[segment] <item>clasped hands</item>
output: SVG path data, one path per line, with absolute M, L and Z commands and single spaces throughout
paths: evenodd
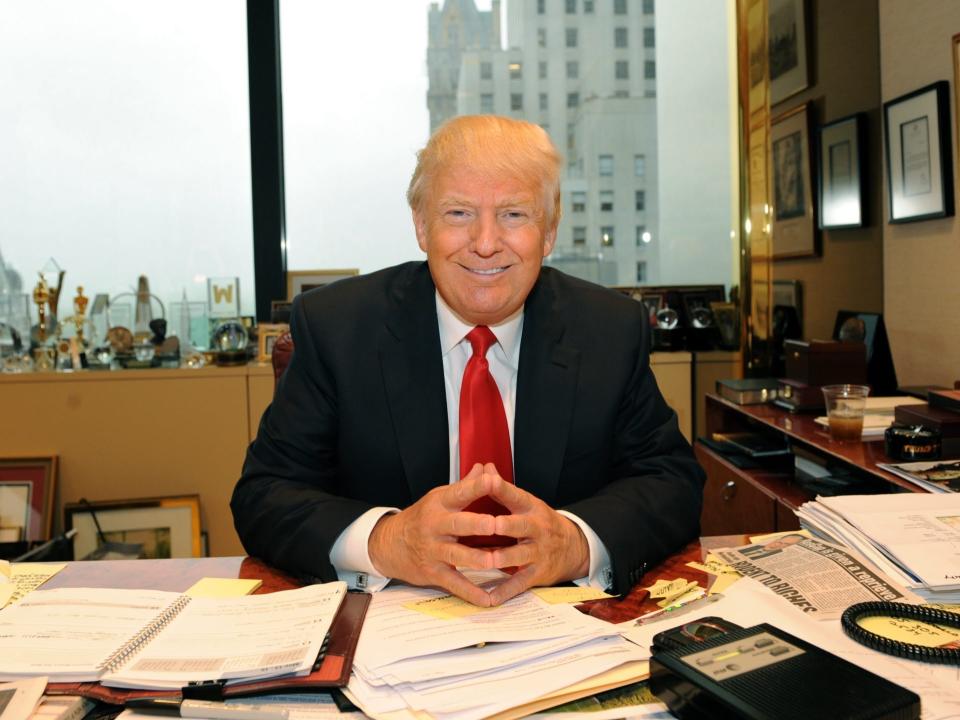
M 373 564 L 382 575 L 415 585 L 439 587 L 477 606 L 486 607 L 499 605 L 531 587 L 552 585 L 588 575 L 589 551 L 586 539 L 578 526 L 531 494 L 502 479 L 493 464 L 478 464 L 460 482 L 433 489 L 411 506 L 398 513 L 385 516 L 378 522 L 370 536 L 368 548 Z M 459 569 L 519 568 L 500 584 L 488 589 L 475 585 Z M 458 538 L 478 535 L 498 535 L 517 538 L 517 545 L 495 548 L 473 548 L 460 543 Z M 496 516 L 463 511 L 474 501 L 487 495 L 508 509 L 509 514 Z

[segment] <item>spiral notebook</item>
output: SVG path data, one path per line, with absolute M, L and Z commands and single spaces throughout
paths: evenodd
M 214 681 L 246 682 L 284 676 L 295 677 L 311 674 L 325 638 L 346 592 L 345 584 L 337 582 L 266 594 L 228 598 L 205 598 L 152 590 L 60 588 L 30 594 L 18 603 L 0 611 L 0 681 L 45 674 L 52 683 L 98 681 L 113 687 L 151 689 L 178 689 L 191 683 Z

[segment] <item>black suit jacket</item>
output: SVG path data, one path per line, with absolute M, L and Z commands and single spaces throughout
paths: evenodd
M 237 530 L 247 551 L 282 569 L 324 580 L 337 579 L 327 554 L 341 532 L 373 505 L 406 507 L 431 489 L 449 482 L 448 423 L 434 286 L 426 263 L 408 263 L 305 293 L 295 299 L 291 315 L 295 353 L 251 446 L 231 503 Z M 648 564 L 669 555 L 698 534 L 704 476 L 658 389 L 648 363 L 649 327 L 643 305 L 609 290 L 544 267 L 526 302 L 518 373 L 514 436 L 515 483 L 556 508 L 572 511 L 594 529 L 612 556 L 615 592 L 625 592 L 639 579 Z

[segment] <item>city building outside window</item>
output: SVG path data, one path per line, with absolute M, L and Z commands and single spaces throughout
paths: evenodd
M 654 0 L 643 0 L 643 13 L 647 15 L 654 14 L 655 11 Z
M 651 27 L 645 27 L 644 30 L 644 48 L 651 48 L 655 47 L 655 28 Z
M 576 61 L 568 61 L 566 64 L 566 77 L 569 79 L 577 79 L 579 76 L 579 63 Z
M 548 93 L 539 93 L 539 110 L 548 110 Z
M 646 79 L 656 79 L 656 62 L 648 59 L 645 63 L 644 71 L 644 75 Z
M 537 0 L 537 13 L 541 15 L 545 14 L 545 0 Z
M 613 191 L 600 191 L 599 195 L 600 201 L 600 210 L 606 212 L 612 212 L 614 208 L 614 195 Z
M 578 33 L 577 28 L 566 28 L 565 33 L 565 44 L 567 48 L 573 48 L 577 47 L 578 43 Z
M 481 62 L 480 67 L 480 76 L 482 80 L 488 80 L 492 79 L 493 75 L 492 70 L 492 62 Z
M 585 211 L 586 205 L 586 191 L 573 191 L 571 194 L 571 208 L 572 212 L 581 212 Z
M 567 14 L 576 14 L 576 7 L 577 3 L 576 0 L 565 0 L 565 9 Z
M 628 61 L 623 60 L 619 60 L 615 62 L 615 79 L 629 79 L 629 70 Z
M 614 159 L 612 155 L 606 154 L 600 154 L 598 160 L 598 172 L 600 176 L 612 176 L 614 173 Z
M 594 0 L 584 0 L 583 6 L 583 10 L 585 14 L 594 14 Z
M 601 244 L 605 247 L 609 247 L 614 245 L 614 226 L 601 226 Z
M 625 27 L 618 27 L 613 30 L 615 35 L 614 42 L 614 46 L 617 48 L 624 48 L 628 47 L 628 29 Z
M 623 15 L 627 14 L 627 0 L 614 0 L 614 14 L 619 15 Z
M 575 92 L 567 93 L 567 108 L 575 108 L 579 106 L 579 93 Z
M 480 110 L 482 114 L 492 114 L 494 111 L 494 98 L 493 94 L 487 93 L 480 94 Z
M 509 69 L 509 76 L 511 80 L 518 79 L 522 79 L 522 64 L 519 62 L 511 62 L 508 67 Z
M 645 177 L 645 166 L 646 162 L 645 155 L 638 155 L 640 154 L 634 156 L 634 166 L 635 176 L 639 178 Z
M 572 240 L 574 245 L 586 245 L 587 228 L 582 226 L 575 226 L 572 230 Z
M 642 247 L 647 244 L 650 240 L 650 236 L 646 229 L 646 225 L 641 224 L 636 226 L 636 247 Z
M 547 33 L 545 28 L 537 28 L 537 34 L 538 46 L 541 48 L 547 48 Z
M 511 93 L 510 97 L 511 99 L 511 111 L 523 111 L 523 93 Z
M 646 203 L 645 202 L 645 190 L 635 190 L 635 207 L 636 211 L 644 211 Z
M 548 65 L 546 61 L 539 61 L 538 66 L 538 79 L 547 79 L 547 71 Z

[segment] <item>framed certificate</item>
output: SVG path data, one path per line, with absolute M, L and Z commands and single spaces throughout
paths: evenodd
M 949 117 L 949 85 L 947 81 L 940 81 L 884 103 L 884 113 L 889 209 L 889 223 L 909 222 L 954 215 L 951 137 Z

